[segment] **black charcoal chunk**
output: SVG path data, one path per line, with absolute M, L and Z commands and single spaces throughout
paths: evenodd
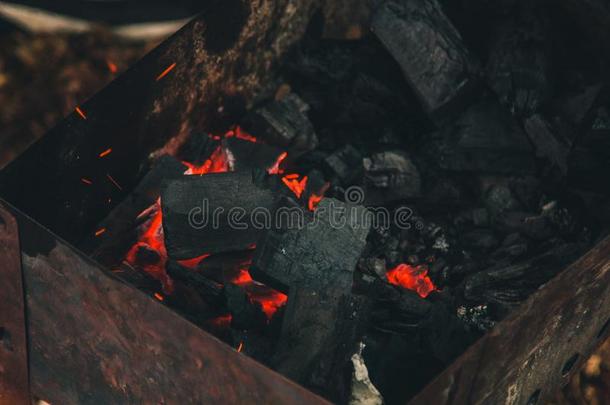
M 278 159 L 283 152 L 278 148 L 258 142 L 253 142 L 235 137 L 230 137 L 223 140 L 223 148 L 234 171 L 243 171 L 255 169 L 268 169 L 277 163 Z
M 526 117 L 537 111 L 547 99 L 551 93 L 550 66 L 550 43 L 548 22 L 542 15 L 538 15 L 533 10 L 525 9 L 513 18 L 505 21 L 497 26 L 496 31 L 490 44 L 490 55 L 486 69 L 489 84 L 498 95 L 501 103 L 507 106 L 515 114 Z
M 182 283 L 186 287 L 191 287 L 207 302 L 215 306 L 221 306 L 223 288 L 221 284 L 207 277 L 198 271 L 185 268 L 178 263 L 170 259 L 165 269 L 172 280 Z
M 430 140 L 428 151 L 430 159 L 434 160 L 441 168 L 458 172 L 471 171 L 484 172 L 498 174 L 525 174 L 535 172 L 535 164 L 533 152 L 526 135 L 508 111 L 503 108 L 497 101 L 488 100 L 471 107 L 455 122 L 446 126 Z
M 543 284 L 560 272 L 569 264 L 578 258 L 582 250 L 579 245 L 570 243 L 557 243 L 554 247 L 544 253 L 532 258 L 516 264 L 500 266 L 479 272 L 468 277 L 464 282 L 464 295 L 467 300 L 484 303 L 492 303 L 498 305 L 504 315 L 524 300 Z
M 399 200 L 416 198 L 420 196 L 421 192 L 421 180 L 419 171 L 407 154 L 399 150 L 392 150 L 378 153 L 363 159 L 364 173 L 364 181 L 366 188 L 366 202 L 372 204 L 388 202 Z
M 571 147 L 571 141 L 563 136 L 561 132 L 556 130 L 541 116 L 537 114 L 525 121 L 525 129 L 536 150 L 536 155 L 545 160 L 554 168 L 556 168 L 564 177 L 567 173 L 567 162 Z
M 266 325 L 266 318 L 260 306 L 261 305 L 255 305 L 250 299 L 242 287 L 229 283 L 224 286 L 224 294 L 228 308 L 232 316 L 231 323 L 232 327 L 239 330 L 248 330 L 262 327 Z
M 360 174 L 361 168 L 362 156 L 358 150 L 351 145 L 348 144 L 333 153 L 324 159 L 324 166 L 330 171 L 333 176 L 337 177 L 342 184 L 346 185 Z
M 161 200 L 163 215 L 163 226 L 167 251 L 171 258 L 178 260 L 195 258 L 204 254 L 243 250 L 255 243 L 263 232 L 265 224 L 252 213 L 264 210 L 263 216 L 273 211 L 279 195 L 264 184 L 255 181 L 253 172 L 232 172 L 197 176 L 185 176 L 167 182 L 162 189 Z
M 281 100 L 272 101 L 251 113 L 246 119 L 245 126 L 250 132 L 263 139 L 270 144 L 286 149 L 296 155 L 315 149 L 318 144 L 318 140 L 314 128 L 307 115 L 309 107 L 305 102 L 294 93 L 290 93 Z
M 364 249 L 371 223 L 368 211 L 362 206 L 348 205 L 333 199 L 325 198 L 320 203 L 315 213 L 315 218 L 308 219 L 304 225 L 283 231 L 270 231 L 262 238 L 257 246 L 251 273 L 254 278 L 281 291 L 287 292 L 291 285 L 297 284 L 301 287 L 320 290 L 331 284 L 338 287 L 350 288 L 355 267 Z
M 361 336 L 361 318 L 366 312 L 366 299 L 351 294 L 355 267 L 364 250 L 371 223 L 367 210 L 361 206 L 348 205 L 332 199 L 323 199 L 315 212 L 316 217 L 308 219 L 305 226 L 298 229 L 288 229 L 269 231 L 259 242 L 250 272 L 253 278 L 288 293 L 288 302 L 283 321 L 281 335 L 272 364 L 275 369 L 298 382 L 322 389 L 334 391 L 336 387 L 329 386 L 349 360 Z
M 474 86 L 473 73 L 477 71 L 476 64 L 465 46 L 460 35 L 446 16 L 437 0 L 389 0 L 381 3 L 374 12 L 372 22 L 372 30 L 400 65 L 407 80 L 421 101 L 426 111 L 434 115 L 442 115 L 457 104 L 467 95 Z

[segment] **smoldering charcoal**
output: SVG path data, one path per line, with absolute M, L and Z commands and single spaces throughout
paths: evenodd
M 589 338 L 602 308 L 572 308 L 569 314 L 548 303 L 564 319 L 582 318 L 567 349 L 559 329 L 544 330 L 545 346 L 536 351 L 525 381 L 522 350 L 538 343 L 545 305 L 539 297 L 582 299 L 578 292 L 603 288 L 563 279 L 567 272 L 604 269 L 607 262 L 576 261 L 607 236 L 610 222 L 610 197 L 607 178 L 610 168 L 610 102 L 608 52 L 591 33 L 599 33 L 607 11 L 597 0 L 546 2 L 519 0 L 422 0 L 328 1 L 321 12 L 314 11 L 317 1 L 288 2 L 287 15 L 255 19 L 246 13 L 235 42 L 248 51 L 246 55 L 215 43 L 200 54 L 232 78 L 215 78 L 213 69 L 205 73 L 215 82 L 203 107 L 187 96 L 189 114 L 200 114 L 186 124 L 170 122 L 181 129 L 138 159 L 126 162 L 117 144 L 109 156 L 79 154 L 81 160 L 70 170 L 89 170 L 74 181 L 96 176 L 85 201 L 91 202 L 107 189 L 115 193 L 94 204 L 106 210 L 87 220 L 97 227 L 84 238 L 70 240 L 117 276 L 236 350 L 226 350 L 226 359 L 250 357 L 338 405 L 436 403 L 444 391 L 455 395 L 455 403 L 528 403 L 535 386 L 542 401 L 566 380 L 554 367 L 578 351 L 583 356 L 594 346 Z M 151 84 L 160 87 L 193 61 L 177 60 L 173 71 Z M 331 17 L 348 8 L 358 23 L 344 25 Z M 516 341 L 496 352 L 485 351 L 510 337 Z M 97 125 L 96 111 L 88 111 L 88 118 L 78 125 Z M 110 174 L 125 189 L 119 190 L 105 175 Z M 505 383 L 516 387 L 507 400 Z M 251 48 L 274 61 L 255 58 Z M 242 91 L 257 82 L 255 95 Z M 599 261 L 604 248 L 589 256 Z M 300 38 L 289 48 L 286 38 Z M 266 34 L 249 39 L 259 29 Z M 180 77 L 169 86 L 182 86 Z M 168 127 L 158 124 L 155 134 Z

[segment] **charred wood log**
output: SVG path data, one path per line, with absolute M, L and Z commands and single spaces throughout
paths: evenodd
M 223 148 L 228 157 L 229 162 L 234 171 L 244 171 L 256 169 L 267 169 L 273 166 L 277 161 L 283 151 L 272 146 L 257 142 L 252 142 L 234 137 L 223 139 Z
M 420 174 L 417 168 L 410 158 L 402 151 L 397 150 L 377 153 L 367 158 L 363 159 L 364 173 L 364 181 L 367 193 L 367 203 L 373 204 L 377 204 L 407 199 L 411 199 L 419 197 L 421 192 L 421 181 Z
M 353 275 L 357 262 L 364 249 L 370 226 L 369 214 L 364 207 L 347 205 L 331 199 L 324 199 L 317 208 L 314 218 L 309 218 L 303 227 L 269 232 L 260 242 L 255 255 L 251 274 L 256 279 L 288 293 L 288 302 L 277 350 L 271 364 L 284 375 L 314 388 L 339 395 L 336 391 L 338 387 L 349 386 L 348 382 L 333 384 L 331 383 L 355 351 L 359 336 L 360 317 L 365 315 L 366 299 L 351 295 Z
M 318 140 L 312 124 L 306 114 L 310 107 L 299 97 L 295 93 L 290 93 L 282 99 L 273 101 L 251 113 L 246 119 L 245 127 L 250 131 L 270 143 L 288 150 L 297 155 L 315 149 L 318 144 Z
M 476 64 L 463 43 L 460 35 L 443 12 L 439 3 L 435 0 L 392 0 L 382 2 L 373 13 L 372 30 L 400 65 L 406 78 L 420 99 L 425 109 L 434 116 L 441 116 L 447 111 L 459 106 L 461 100 L 471 91 L 475 84 L 473 75 L 477 70 Z
M 205 175 L 207 176 L 186 176 L 167 182 L 163 189 L 161 195 L 166 248 L 169 256 L 174 259 L 191 259 L 205 254 L 247 249 L 257 241 L 263 230 L 265 222 L 257 222 L 256 211 L 264 211 L 263 214 L 268 215 L 273 211 L 279 195 L 271 189 L 272 186 L 264 176 L 257 176 L 252 172 L 233 172 Z
M 470 107 L 457 121 L 444 127 L 431 141 L 429 148 L 430 158 L 436 161 L 441 168 L 454 171 L 480 171 L 499 174 L 532 173 L 535 168 L 533 152 L 526 135 L 508 111 L 495 100 L 488 100 Z
M 550 96 L 552 83 L 550 78 L 551 48 L 548 23 L 544 15 L 533 10 L 534 6 L 530 6 L 520 12 L 519 15 L 499 25 L 490 44 L 490 54 L 486 69 L 488 82 L 493 89 L 498 95 L 501 103 L 507 106 L 513 113 L 526 117 L 539 110 L 542 104 Z
M 464 296 L 467 300 L 495 304 L 498 308 L 500 316 L 507 314 L 510 310 L 526 299 L 543 284 L 560 272 L 565 266 L 576 260 L 582 251 L 582 247 L 573 243 L 561 243 L 551 249 L 533 258 L 516 264 L 500 266 L 479 272 L 466 278 L 464 282 Z

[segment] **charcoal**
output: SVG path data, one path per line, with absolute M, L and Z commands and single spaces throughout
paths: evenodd
M 421 180 L 419 172 L 417 168 L 409 157 L 404 152 L 397 150 L 391 150 L 374 154 L 368 158 L 363 159 L 363 163 L 365 175 L 366 197 L 367 204 L 376 204 L 389 202 L 406 199 L 411 199 L 419 197 L 421 193 Z
M 486 68 L 487 72 L 488 83 L 498 95 L 501 102 L 517 115 L 526 117 L 539 110 L 541 106 L 547 99 L 551 92 L 550 67 L 550 42 L 548 24 L 546 20 L 531 10 L 523 10 L 519 15 L 499 25 L 490 46 L 489 60 Z
M 164 185 L 161 196 L 166 247 L 169 256 L 176 260 L 196 258 L 204 254 L 243 250 L 255 243 L 264 230 L 260 225 L 255 225 L 256 217 L 252 215 L 254 210 L 265 210 L 269 213 L 273 211 L 279 195 L 254 178 L 253 172 L 234 172 L 228 173 L 211 174 L 203 176 L 187 176 L 169 181 Z
M 359 151 L 352 146 L 348 144 L 337 150 L 326 158 L 324 162 L 325 167 L 344 185 L 348 184 L 359 175 L 359 170 L 361 166 L 362 156 Z
M 441 117 L 461 104 L 475 86 L 474 74 L 477 70 L 477 65 L 463 43 L 460 35 L 443 12 L 437 0 L 389 0 L 381 3 L 374 12 L 372 20 L 372 30 L 400 65 L 407 80 L 419 98 L 426 111 L 436 117 Z
M 497 184 L 490 187 L 485 196 L 485 204 L 489 213 L 490 213 L 493 218 L 507 211 L 517 210 L 522 208 L 521 204 L 514 196 L 511 190 L 508 186 L 501 184 Z
M 545 216 L 519 211 L 512 211 L 500 214 L 496 219 L 494 226 L 500 231 L 508 234 L 509 233 L 518 232 L 526 236 L 535 240 L 542 241 L 554 235 L 554 230 L 552 224 Z
M 366 316 L 366 302 L 364 298 L 352 295 L 343 288 L 329 288 L 318 291 L 305 288 L 292 288 L 283 321 L 281 336 L 274 356 L 271 361 L 271 365 L 282 374 L 300 383 L 305 384 L 319 391 L 329 392 L 335 399 L 349 395 L 349 382 L 342 380 L 342 372 L 349 363 L 349 358 L 355 351 L 362 332 L 360 328 L 364 324 L 362 318 Z
M 536 155 L 550 163 L 552 167 L 557 169 L 562 176 L 567 175 L 567 160 L 572 145 L 568 139 L 565 139 L 559 131 L 555 131 L 545 119 L 541 115 L 536 114 L 525 121 L 525 129 L 536 150 Z
M 318 387 L 325 387 L 338 368 L 348 362 L 359 336 L 356 330 L 361 307 L 365 306 L 364 299 L 351 295 L 354 270 L 365 246 L 370 224 L 366 209 L 360 206 L 349 206 L 336 200 L 324 198 L 315 213 L 316 217 L 308 219 L 306 226 L 299 229 L 270 230 L 258 244 L 251 270 L 252 277 L 288 294 L 288 301 L 277 351 L 271 364 L 283 374 L 299 382 Z
M 489 213 L 487 209 L 483 208 L 475 208 L 477 209 L 473 209 L 471 214 L 472 216 L 472 220 L 474 225 L 478 227 L 483 226 L 487 226 L 489 223 Z
M 469 301 L 497 304 L 504 314 L 519 304 L 538 288 L 564 269 L 569 264 L 577 258 L 583 249 L 578 245 L 570 243 L 558 243 L 555 247 L 539 255 L 516 264 L 488 269 L 469 276 L 464 282 L 464 297 Z
M 324 198 L 320 203 L 315 213 L 316 217 L 308 221 L 302 229 L 289 229 L 283 232 L 270 231 L 262 238 L 257 246 L 251 273 L 254 278 L 283 292 L 287 292 L 291 285 L 295 284 L 315 290 L 322 290 L 330 284 L 350 289 L 354 269 L 365 245 L 370 226 L 369 215 L 364 207 L 345 204 L 333 199 Z
M 209 158 L 210 155 L 218 145 L 218 141 L 213 139 L 209 134 L 201 132 L 194 132 L 189 136 L 184 144 L 180 148 L 178 154 L 183 160 L 193 164 L 199 165 Z
M 358 264 L 359 269 L 366 274 L 373 275 L 383 279 L 386 275 L 386 263 L 384 259 L 380 258 L 368 258 L 366 259 L 361 259 Z
M 239 330 L 246 330 L 260 328 L 266 325 L 266 318 L 260 306 L 255 305 L 248 297 L 243 288 L 233 284 L 227 283 L 224 288 L 224 295 L 227 303 L 227 307 L 232 315 L 231 324 L 232 327 Z
M 278 161 L 278 157 L 282 154 L 282 150 L 269 145 L 257 142 L 252 142 L 235 137 L 230 137 L 223 140 L 223 148 L 228 155 L 234 171 L 245 171 L 255 169 L 267 169 L 271 167 Z
M 606 195 L 610 194 L 610 190 L 607 186 L 607 174 L 610 170 L 610 113 L 606 107 L 600 107 L 594 113 L 590 129 L 580 136 L 575 145 L 568 159 L 568 182 L 576 188 L 583 190 L 591 191 Z
M 498 174 L 526 174 L 535 172 L 535 165 L 533 152 L 526 135 L 508 111 L 503 108 L 497 101 L 488 100 L 470 107 L 456 122 L 447 125 L 438 133 L 433 136 L 428 145 L 429 158 L 437 163 L 441 168 L 457 172 L 474 171 Z
M 222 285 L 211 279 L 205 276 L 200 272 L 188 269 L 175 262 L 170 260 L 166 266 L 166 270 L 169 276 L 175 281 L 179 282 L 185 286 L 192 287 L 201 297 L 212 305 L 218 307 L 221 305 L 222 297 Z
M 499 242 L 495 236 L 490 230 L 486 229 L 476 229 L 469 232 L 463 234 L 461 238 L 465 246 L 481 251 L 486 252 L 498 246 Z
M 595 102 L 600 94 L 603 87 L 600 83 L 590 86 L 585 88 L 579 93 L 568 96 L 563 99 L 559 100 L 557 108 L 568 121 L 575 125 L 580 125 L 591 111 Z
M 296 155 L 315 149 L 318 144 L 318 140 L 312 124 L 306 114 L 309 108 L 307 104 L 294 93 L 290 93 L 282 99 L 273 101 L 251 113 L 246 119 L 245 125 L 246 129 L 260 137 L 270 144 L 286 149 Z

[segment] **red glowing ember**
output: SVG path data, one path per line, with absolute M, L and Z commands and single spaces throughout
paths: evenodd
M 97 237 L 100 236 L 106 232 L 106 228 L 102 228 L 100 229 L 95 232 L 95 236 Z
M 125 259 L 128 264 L 140 268 L 161 282 L 165 293 L 170 295 L 173 289 L 172 282 L 165 269 L 168 260 L 165 245 L 162 223 L 161 203 L 158 199 L 155 204 L 140 214 L 140 217 L 149 217 L 148 221 L 143 227 L 139 239 L 129 251 Z M 286 304 L 287 296 L 253 280 L 249 273 L 250 261 L 246 261 L 237 268 L 232 276 L 228 277 L 228 281 L 244 288 L 250 300 L 259 303 L 266 316 L 270 320 L 280 307 Z M 201 165 L 183 162 L 187 169 L 184 175 L 200 175 L 227 172 L 233 170 L 232 164 L 228 159 L 222 146 L 218 146 L 209 158 Z M 196 258 L 179 261 L 181 265 L 192 270 L 196 270 L 200 263 L 210 255 L 206 254 Z M 226 133 L 227 137 L 236 137 L 251 142 L 256 142 L 255 138 L 236 128 Z M 212 326 L 221 328 L 228 327 L 231 321 L 231 315 L 223 315 L 211 321 Z M 153 262 L 142 263 L 137 256 L 141 250 L 150 253 L 154 253 L 158 259 Z M 299 181 L 297 175 L 289 175 L 289 179 L 295 181 L 295 187 L 300 187 L 299 196 L 303 191 L 307 181 L 306 177 Z M 271 170 L 279 172 L 279 165 L 287 155 L 283 154 Z
M 107 58 L 106 62 L 108 69 L 111 72 L 109 73 L 116 74 L 118 70 L 118 69 L 117 65 L 108 59 Z
M 111 175 L 107 174 L 107 177 L 112 184 L 120 190 L 122 190 L 122 188 L 119 184 Z
M 83 110 L 79 107 L 77 106 L 75 109 L 76 113 L 83 119 L 85 120 L 87 119 L 86 115 Z
M 209 254 L 205 254 L 203 255 L 195 258 L 183 260 L 178 260 L 178 263 L 183 266 L 190 269 L 196 269 L 199 264 L 205 259 L 211 255 Z
M 156 81 L 158 81 L 160 80 L 168 74 L 176 67 L 176 63 L 173 63 L 168 67 L 158 76 L 157 75 Z
M 300 198 L 305 189 L 307 185 L 308 177 L 306 176 L 299 180 L 300 175 L 296 174 L 288 174 L 282 178 L 283 183 L 299 198 Z
M 427 297 L 431 292 L 436 290 L 436 288 L 428 275 L 428 269 L 425 265 L 417 266 L 411 266 L 407 264 L 401 264 L 396 267 L 388 271 L 386 275 L 389 282 L 392 284 L 415 291 L 423 298 Z
M 112 148 L 109 148 L 99 154 L 99 157 L 102 158 L 108 155 L 112 152 Z

